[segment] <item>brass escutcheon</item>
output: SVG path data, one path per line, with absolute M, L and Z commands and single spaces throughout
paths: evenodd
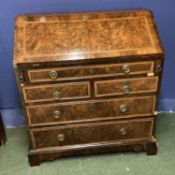
M 91 74 L 95 74 L 96 73 L 96 69 L 89 69 L 89 73 Z
M 59 89 L 57 88 L 56 87 L 53 91 L 52 96 L 53 94 L 53 98 L 57 100 L 60 99 L 61 95 Z
M 86 15 L 83 16 L 83 21 L 87 21 L 89 17 Z
M 124 94 L 129 94 L 129 85 L 128 84 L 124 84 L 122 88 Z

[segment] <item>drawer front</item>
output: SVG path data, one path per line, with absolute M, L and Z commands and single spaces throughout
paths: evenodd
M 143 96 L 145 97 L 131 98 L 125 98 L 118 100 L 118 118 L 136 117 L 152 115 L 154 115 L 156 104 L 156 96 Z
M 28 70 L 28 77 L 30 82 L 47 82 L 59 80 L 63 80 L 78 79 L 87 78 L 100 77 L 113 76 L 129 74 L 142 74 L 153 73 L 154 66 L 154 62 L 150 60 L 150 62 L 131 63 L 119 64 L 110 64 L 91 66 L 79 66 L 73 67 L 59 68 L 39 69 Z
M 146 96 L 148 97 L 143 97 L 120 99 L 101 100 L 97 101 L 80 102 L 63 104 L 38 105 L 32 106 L 27 106 L 26 108 L 29 124 L 30 126 L 49 125 L 55 125 L 55 124 L 79 122 L 110 119 L 114 119 L 128 117 L 137 117 L 144 116 L 153 115 L 155 109 L 156 97 L 154 96 Z
M 51 127 L 40 129 L 31 129 L 30 132 L 33 148 L 40 148 L 58 146 L 78 145 L 87 144 L 101 142 L 107 142 L 120 141 L 130 139 L 142 139 L 151 137 L 152 133 L 153 123 L 153 119 L 144 119 L 142 120 L 115 121 L 109 122 L 105 122 L 93 123 L 85 124 L 67 125 L 63 127 L 64 126 Z
M 82 98 L 86 98 L 90 97 L 90 86 L 89 82 L 82 82 L 80 83 L 67 83 L 61 84 L 47 85 L 29 86 L 23 87 L 23 89 L 22 89 L 25 102 L 27 103 L 34 102 L 53 101 L 58 100 L 77 99 Z
M 155 92 L 157 91 L 158 81 L 158 77 L 147 77 L 143 78 L 132 78 L 128 79 L 112 80 L 96 81 L 95 84 L 95 96 L 99 97 L 102 96 L 121 95 L 133 94 L 144 93 Z

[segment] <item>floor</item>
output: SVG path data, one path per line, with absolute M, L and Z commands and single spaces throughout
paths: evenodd
M 159 114 L 157 122 L 157 137 L 159 141 L 159 145 L 158 154 L 155 156 L 146 156 L 145 153 L 119 153 L 100 155 L 87 156 L 83 157 L 63 158 L 48 162 L 43 162 L 40 166 L 32 167 L 29 166 L 27 160 L 27 151 L 28 145 L 26 129 L 25 127 L 21 128 L 7 129 L 7 134 L 8 140 L 5 146 L 0 147 L 0 175 L 49 175 L 90 175 L 114 175 L 118 174 L 127 175 L 142 175 L 140 174 L 149 175 L 170 175 L 174 174 L 175 170 L 175 113 L 162 113 L 164 114 Z

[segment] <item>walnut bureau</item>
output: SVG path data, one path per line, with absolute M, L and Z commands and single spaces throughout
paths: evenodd
M 164 53 L 156 28 L 152 13 L 148 10 L 134 10 L 107 12 L 65 14 L 43 15 L 28 15 L 18 16 L 15 21 L 15 33 L 14 66 L 17 80 L 20 92 L 29 135 L 30 146 L 28 155 L 30 166 L 39 165 L 41 161 L 68 156 L 107 152 L 124 151 L 146 151 L 148 155 L 154 155 L 157 151 L 157 141 L 155 137 L 155 125 L 157 113 L 157 106 L 160 87 Z

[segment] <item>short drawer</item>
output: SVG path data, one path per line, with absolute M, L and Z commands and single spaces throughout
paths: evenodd
M 30 134 L 33 148 L 41 148 L 57 146 L 61 146 L 89 144 L 93 143 L 104 142 L 110 142 L 135 139 L 133 140 L 136 140 L 150 138 L 152 134 L 153 124 L 153 119 L 147 118 L 148 119 L 138 120 L 131 120 L 119 121 L 103 122 L 84 124 L 69 125 L 63 126 L 51 127 L 39 129 L 30 129 Z
M 95 83 L 95 96 L 98 97 L 104 96 L 121 95 L 133 94 L 146 93 L 155 92 L 157 91 L 158 83 L 158 77 L 143 77 L 141 78 L 136 78 L 111 80 L 97 81 Z
M 154 114 L 156 100 L 156 96 L 147 96 L 145 97 L 126 98 L 116 99 L 100 100 L 96 101 L 78 102 L 72 102 L 61 104 L 62 103 L 52 104 L 42 105 L 26 106 L 27 115 L 30 127 L 31 126 L 35 126 L 44 125 L 42 126 L 48 125 L 52 125 L 70 123 L 83 122 L 99 120 L 115 119 L 131 117 L 149 116 Z
M 30 86 L 26 86 L 22 88 L 24 99 L 26 103 L 35 102 L 53 101 L 58 100 L 64 100 L 73 99 L 86 98 L 90 97 L 90 86 L 89 82 L 80 82 L 76 83 L 66 83 L 60 84 L 44 85 Z
M 131 74 L 129 75 L 136 74 L 142 74 L 153 73 L 154 69 L 154 61 L 150 61 L 148 62 L 142 62 L 115 64 L 92 65 L 86 66 L 78 66 L 54 68 L 33 69 L 30 70 L 29 69 L 27 73 L 29 81 L 34 83 L 37 82 L 48 82 L 60 80 L 82 79 L 87 78 L 100 77 L 113 76 Z

